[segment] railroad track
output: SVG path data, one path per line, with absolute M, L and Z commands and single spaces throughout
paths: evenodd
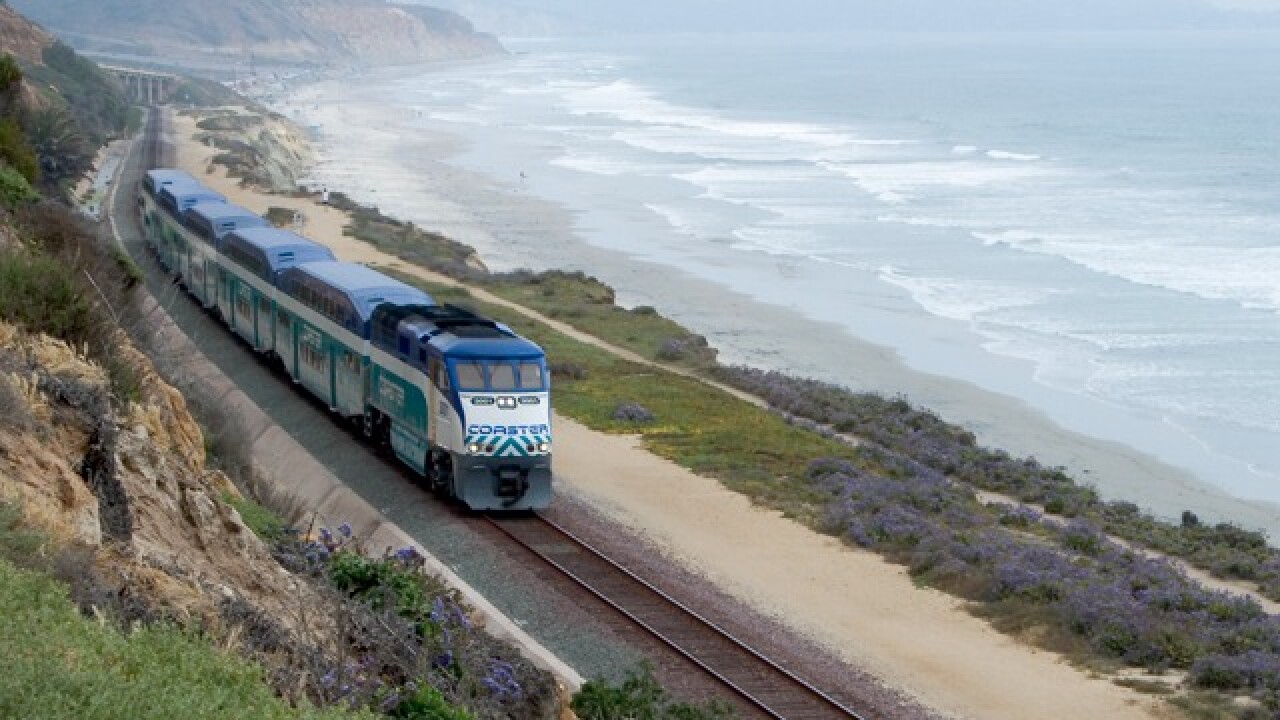
M 864 720 L 863 716 L 773 662 L 673 598 L 621 566 L 553 522 L 537 515 L 512 517 L 488 516 L 487 521 L 538 559 L 564 575 L 710 675 L 748 705 L 769 717 L 799 720 L 834 718 Z
M 766 717 L 801 720 L 835 718 L 861 720 L 865 718 L 767 658 L 550 521 L 537 515 L 491 516 L 480 518 L 546 564 L 592 595 L 702 671 L 749 707 Z M 169 165 L 169 151 L 163 139 L 164 112 L 153 107 L 141 149 L 143 170 Z

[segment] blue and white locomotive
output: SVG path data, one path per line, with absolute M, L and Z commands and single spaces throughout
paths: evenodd
M 455 306 L 438 306 L 429 295 L 360 264 L 336 262 L 330 250 L 298 234 L 269 227 L 254 214 L 230 204 L 182 171 L 153 169 L 143 178 L 140 204 L 149 243 L 166 268 L 183 278 L 188 290 L 258 351 L 278 357 L 291 378 L 427 479 L 433 489 L 476 510 L 522 510 L 548 507 L 551 496 L 550 380 L 543 350 L 503 325 Z
M 369 397 L 371 433 L 388 442 L 399 458 L 422 473 L 443 494 L 457 497 L 471 508 L 500 509 L 546 507 L 551 499 L 551 449 L 549 379 L 543 350 L 501 324 L 454 306 L 383 304 L 373 312 L 370 354 Z

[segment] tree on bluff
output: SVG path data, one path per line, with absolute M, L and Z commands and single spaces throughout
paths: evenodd
M 0 60 L 0 161 L 17 172 L 27 183 L 34 183 L 38 176 L 38 163 L 35 152 L 25 138 L 21 124 L 23 112 L 22 95 L 23 72 L 12 55 L 7 53 Z

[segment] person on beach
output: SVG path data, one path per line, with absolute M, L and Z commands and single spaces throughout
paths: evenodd
M 321 193 L 321 204 L 328 205 L 329 203 L 329 192 L 327 186 L 323 186 Z

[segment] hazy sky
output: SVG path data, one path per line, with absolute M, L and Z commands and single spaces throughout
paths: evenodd
M 1214 5 L 1229 9 L 1274 11 L 1280 11 L 1280 0 L 1210 0 Z
M 1175 29 L 1256 25 L 1257 19 L 1242 19 L 1240 10 L 1280 13 L 1280 0 L 786 0 L 603 0 L 402 0 L 452 8 L 471 18 L 481 29 L 510 34 L 582 30 L 661 32 L 685 30 L 759 31 L 922 30 L 982 30 L 1005 31 L 1046 30 Z M 1280 26 L 1280 14 L 1263 19 L 1268 26 Z

